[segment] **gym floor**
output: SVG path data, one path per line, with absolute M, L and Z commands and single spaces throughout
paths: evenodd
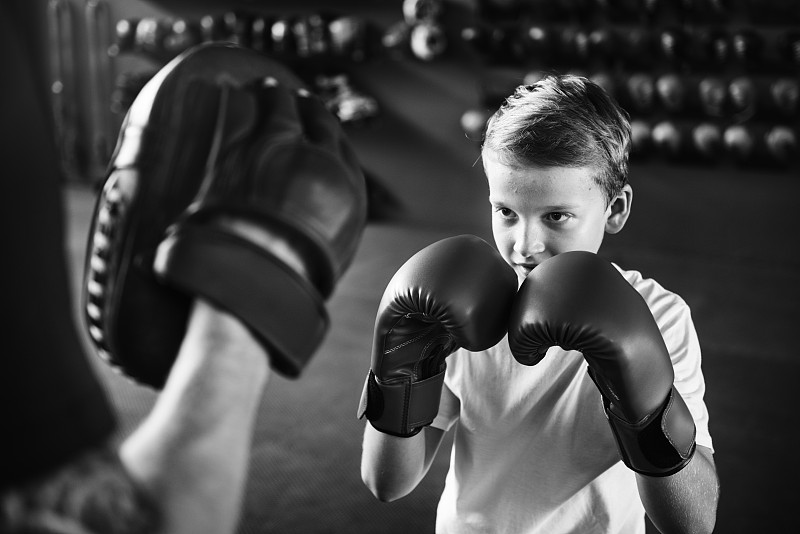
M 240 534 L 369 532 L 373 533 L 432 532 L 437 504 L 450 456 L 441 452 L 424 482 L 409 496 L 389 505 L 375 500 L 360 481 L 359 465 L 363 424 L 354 414 L 368 366 L 375 312 L 384 287 L 397 268 L 416 251 L 439 238 L 470 232 L 491 241 L 487 196 L 476 144 L 466 139 L 459 125 L 460 114 L 476 102 L 476 83 L 459 70 L 444 66 L 436 73 L 410 65 L 376 63 L 354 74 L 357 85 L 380 99 L 382 113 L 372 123 L 350 131 L 371 184 L 371 218 L 355 260 L 327 304 L 333 324 L 324 343 L 299 381 L 273 376 L 265 392 L 253 441 L 252 466 Z M 772 171 L 644 162 L 633 165 L 631 179 L 635 191 L 633 215 L 622 234 L 608 238 L 601 253 L 626 268 L 636 269 L 684 297 L 692 309 L 701 342 L 711 429 L 722 488 L 716 533 L 786 532 L 798 523 L 793 506 L 800 501 L 797 416 L 794 401 L 800 361 L 795 339 L 800 318 L 800 273 L 796 241 L 800 231 L 797 212 L 800 181 L 796 171 Z M 93 188 L 72 184 L 66 188 L 68 257 L 73 272 L 74 294 L 78 295 L 84 250 L 94 198 Z M 120 415 L 119 439 L 137 425 L 153 404 L 155 393 L 126 381 L 93 358 Z

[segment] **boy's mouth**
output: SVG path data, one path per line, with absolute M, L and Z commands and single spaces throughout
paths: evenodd
M 537 264 L 530 263 L 520 264 L 518 262 L 517 266 L 518 270 L 526 277 L 535 268 Z

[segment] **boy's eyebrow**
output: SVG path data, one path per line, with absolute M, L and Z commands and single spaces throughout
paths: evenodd
M 563 211 L 575 211 L 581 208 L 580 204 L 570 203 L 556 203 L 554 204 L 538 206 L 536 211 L 546 212 Z M 496 207 L 499 206 L 507 206 L 508 202 L 489 196 L 489 204 Z
M 574 210 L 580 207 L 578 204 L 555 204 L 541 207 L 545 210 L 550 211 L 557 211 Z

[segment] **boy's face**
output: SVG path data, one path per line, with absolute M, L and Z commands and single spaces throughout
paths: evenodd
M 605 232 L 617 233 L 627 220 L 632 199 L 632 189 L 628 185 L 608 206 L 603 192 L 593 179 L 594 169 L 587 167 L 576 168 L 562 167 L 534 167 L 510 166 L 499 162 L 489 150 L 483 153 L 484 168 L 488 181 L 494 239 L 501 254 L 522 280 L 537 265 L 547 259 L 563 252 L 579 250 L 597 253 Z

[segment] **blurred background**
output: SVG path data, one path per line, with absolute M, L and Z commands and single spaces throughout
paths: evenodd
M 42 85 L 51 100 L 63 170 L 73 294 L 78 295 L 91 212 L 124 114 L 143 85 L 165 63 L 193 45 L 206 41 L 232 41 L 279 59 L 295 70 L 338 116 L 355 145 L 368 180 L 370 222 L 356 260 L 329 301 L 332 331 L 301 379 L 294 381 L 275 376 L 266 391 L 253 444 L 252 468 L 240 533 L 433 532 L 436 505 L 450 457 L 444 450 L 423 482 L 410 496 L 391 504 L 378 503 L 360 483 L 359 465 L 363 424 L 354 417 L 369 359 L 373 320 L 382 291 L 394 271 L 417 250 L 445 236 L 468 232 L 491 240 L 487 191 L 478 155 L 484 121 L 520 83 L 531 83 L 550 71 L 587 75 L 607 89 L 631 115 L 634 137 L 631 180 L 635 193 L 633 214 L 623 233 L 609 237 L 600 253 L 627 269 L 636 269 L 683 296 L 691 306 L 701 342 L 711 428 L 722 487 L 717 533 L 785 532 L 797 527 L 793 507 L 800 499 L 796 394 L 800 355 L 794 338 L 800 321 L 800 199 L 800 3 L 795 0 L 358 0 L 345 1 L 277 0 L 225 1 L 51 0 L 41 2 L 30 27 L 39 34 Z M 121 415 L 120 440 L 147 414 L 156 393 L 127 381 L 93 358 Z

